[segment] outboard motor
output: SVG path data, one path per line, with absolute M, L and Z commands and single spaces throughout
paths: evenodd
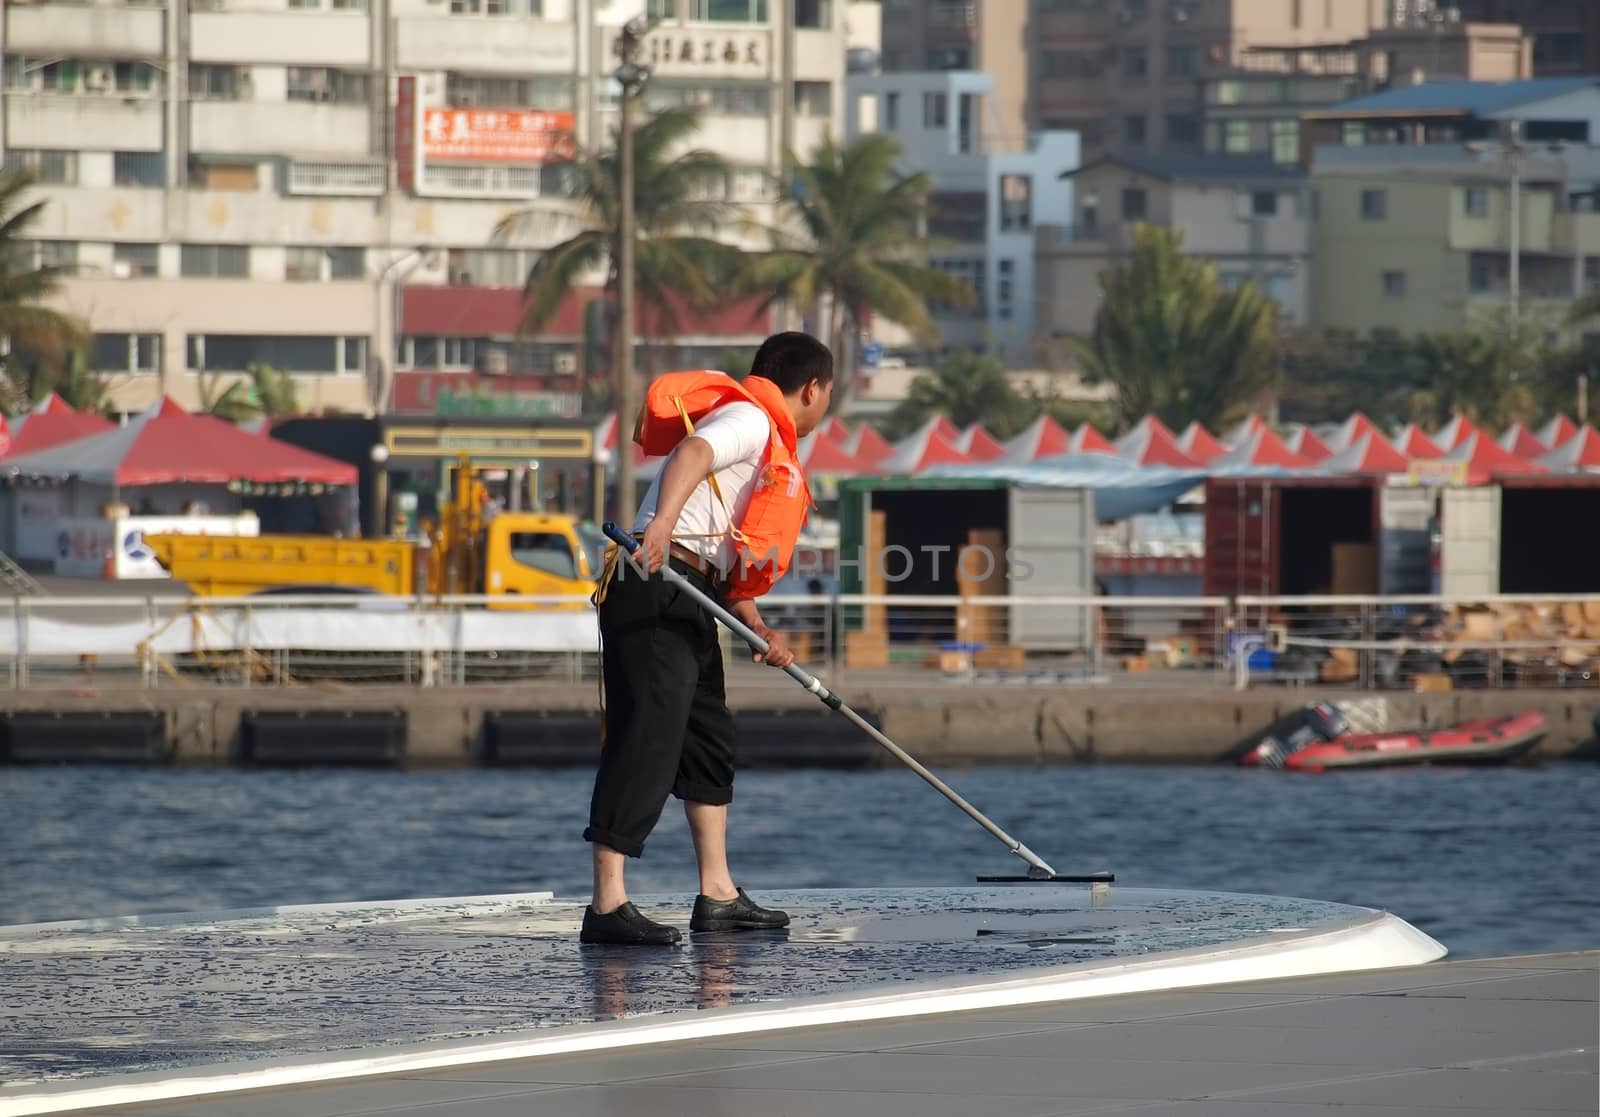
M 1320 702 L 1310 704 L 1273 722 L 1264 730 L 1238 743 L 1219 759 L 1248 767 L 1281 768 L 1289 756 L 1310 744 L 1335 740 L 1349 731 L 1348 723 L 1338 708 L 1328 703 Z

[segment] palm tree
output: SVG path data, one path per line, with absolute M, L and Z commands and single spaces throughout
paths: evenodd
M 804 313 L 814 313 L 826 295 L 830 303 L 829 336 L 842 392 L 849 395 L 851 364 L 847 342 L 869 310 L 906 328 L 924 345 L 937 345 L 938 333 L 926 304 L 931 299 L 962 307 L 973 305 L 975 294 L 963 280 L 927 265 L 928 240 L 924 232 L 933 180 L 926 172 L 899 177 L 894 166 L 902 151 L 892 136 L 870 133 L 841 148 L 828 136 L 814 150 L 808 163 L 786 153 L 791 181 L 781 195 L 779 228 L 772 230 L 774 249 L 751 260 L 740 287 L 767 294 L 767 305 L 786 299 Z
M 1231 292 L 1221 285 L 1213 263 L 1183 254 L 1181 236 L 1169 229 L 1141 224 L 1134 229 L 1134 250 L 1129 263 L 1101 274 L 1102 302 L 1089 335 L 1068 338 L 1089 376 L 1109 382 L 1116 390 L 1119 421 L 1129 426 L 1151 412 L 1175 428 L 1196 420 L 1213 429 L 1234 418 L 1272 384 L 1276 367 L 1276 304 L 1247 282 Z
M 25 205 L 24 196 L 34 183 L 30 173 L 0 173 L 0 337 L 8 343 L 10 354 L 28 354 L 52 373 L 60 373 L 73 349 L 87 344 L 89 337 L 85 323 L 41 304 L 59 289 L 60 281 L 70 270 L 59 266 L 35 266 L 27 233 L 41 218 L 46 203 L 41 200 Z M 14 377 L 20 373 L 17 356 L 4 357 L 5 371 Z
M 224 383 L 221 374 L 202 373 L 199 379 L 201 409 L 204 413 L 233 422 L 238 422 L 261 416 L 274 418 L 298 413 L 297 387 L 290 376 L 264 364 L 253 363 L 248 366 L 246 379 L 234 379 Z
M 661 111 L 634 129 L 634 203 L 636 226 L 636 284 L 639 301 L 653 312 L 659 332 L 671 336 L 679 331 L 676 307 L 683 300 L 695 308 L 709 307 L 720 299 L 741 258 L 737 249 L 708 235 L 739 223 L 739 208 L 719 200 L 730 166 L 714 152 L 697 148 L 673 154 L 692 139 L 702 124 L 699 110 L 675 108 Z M 525 333 L 537 332 L 552 319 L 566 296 L 588 275 L 604 268 L 608 302 L 616 296 L 620 247 L 620 170 L 617 132 L 613 130 L 607 149 L 581 154 L 575 164 L 579 186 L 577 196 L 585 227 L 542 253 L 525 281 L 526 306 L 519 328 Z M 536 232 L 557 214 L 548 209 L 535 207 L 517 211 L 498 222 L 492 240 L 507 243 L 525 230 Z

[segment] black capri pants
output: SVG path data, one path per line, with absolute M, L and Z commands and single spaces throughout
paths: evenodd
M 733 717 L 726 704 L 724 673 L 715 620 L 698 602 L 659 574 L 647 576 L 622 558 L 598 608 L 605 696 L 605 735 L 584 840 L 606 845 L 634 858 L 640 856 L 670 794 L 687 801 L 724 806 L 732 801 L 735 752 Z M 715 599 L 717 590 L 709 578 L 674 557 L 673 568 Z

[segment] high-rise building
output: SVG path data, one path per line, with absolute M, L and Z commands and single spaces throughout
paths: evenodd
M 1353 41 L 1385 23 L 1382 0 L 1032 0 L 1034 20 L 1029 29 L 1035 84 L 1030 116 L 1039 128 L 1080 130 L 1087 158 L 1103 150 L 1196 153 L 1204 147 L 1202 81 L 1241 65 L 1249 48 L 1267 46 L 1284 48 Z
M 1593 0 L 1440 0 L 1440 6 L 1457 10 L 1463 20 L 1519 23 L 1533 39 L 1532 63 L 1534 76 L 1556 76 L 1600 73 L 1600 5 Z
M 993 92 L 987 96 L 985 128 L 993 143 L 1006 141 L 1020 147 L 1029 127 L 1032 84 L 1028 65 L 1029 55 L 1030 0 L 882 0 L 882 68 L 886 73 L 944 71 L 982 71 L 993 78 Z
M 589 302 L 606 278 L 587 274 L 549 331 L 526 344 L 516 342 L 520 286 L 540 252 L 578 231 L 586 217 L 573 198 L 572 153 L 606 141 L 619 121 L 614 45 L 622 22 L 645 9 L 646 0 L 116 0 L 18 3 L 3 3 L 3 135 L 5 165 L 35 170 L 46 206 L 33 257 L 75 267 L 61 302 L 93 326 L 97 366 L 111 373 L 115 402 L 137 408 L 164 392 L 194 406 L 221 381 L 260 362 L 294 375 L 307 408 L 362 408 L 401 394 L 390 378 L 432 371 L 431 393 L 454 374 L 525 375 L 533 389 L 576 392 Z M 806 152 L 828 131 L 841 135 L 847 43 L 843 3 L 833 0 L 647 0 L 660 25 L 645 42 L 652 73 L 644 106 L 700 105 L 708 117 L 696 141 L 733 164 L 720 194 L 767 221 L 785 148 Z M 704 351 L 758 340 L 767 324 L 753 315 L 686 315 L 684 334 Z M 535 215 L 502 244 L 490 240 L 499 221 L 522 208 Z

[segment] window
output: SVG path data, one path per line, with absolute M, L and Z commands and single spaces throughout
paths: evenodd
M 189 73 L 189 93 L 192 100 L 230 100 L 249 99 L 251 95 L 251 80 L 247 68 L 226 65 L 190 64 Z
M 1387 270 L 1382 273 L 1382 280 L 1383 294 L 1389 298 L 1396 298 L 1403 297 L 1406 292 L 1406 273 L 1402 270 Z
M 1199 121 L 1195 116 L 1184 114 L 1168 114 L 1165 119 L 1165 137 L 1167 142 L 1173 144 L 1196 144 L 1199 138 Z
M 832 5 L 831 0 L 794 0 L 793 23 L 795 27 L 805 29 L 829 29 L 833 27 Z
M 824 81 L 795 81 L 794 86 L 794 108 L 797 115 L 825 118 L 831 116 L 831 83 Z
M 238 191 L 254 191 L 257 187 L 257 167 L 253 164 L 190 161 L 189 180 L 191 188 L 199 190 Z
M 136 373 L 153 374 L 160 372 L 161 335 L 155 334 L 95 333 L 92 342 L 92 358 L 94 370 L 105 373 Z
M 695 21 L 718 22 L 766 22 L 768 18 L 768 0 L 689 0 L 689 19 Z
M 940 315 L 963 315 L 983 318 L 987 313 L 985 261 L 981 259 L 944 259 L 930 261 L 930 265 L 964 282 L 974 295 L 974 301 L 971 306 L 959 309 L 938 300 L 929 300 L 929 309 Z
M 368 74 L 360 72 L 349 72 L 320 67 L 288 67 L 286 98 L 292 101 L 360 102 L 367 100 L 369 87 Z
M 360 279 L 364 277 L 364 249 L 357 247 L 342 247 L 328 248 L 317 246 L 291 247 L 286 250 L 285 279 L 289 281 L 316 282 L 331 279 Z
M 1250 121 L 1231 120 L 1224 123 L 1223 131 L 1223 150 L 1228 153 L 1235 154 L 1249 153 L 1251 148 Z
M 999 226 L 1002 232 L 1024 231 L 1031 227 L 1031 176 L 1017 174 L 1001 175 Z
M 1132 78 L 1144 78 L 1148 76 L 1148 58 L 1146 49 L 1142 47 L 1129 47 L 1124 52 L 1124 76 Z
M 1381 188 L 1370 188 L 1361 190 L 1360 197 L 1360 214 L 1363 219 L 1370 220 L 1383 220 L 1386 216 L 1386 191 Z
M 1253 191 L 1251 195 L 1251 212 L 1254 217 L 1269 217 L 1278 215 L 1278 193 L 1271 191 Z
M 55 58 L 48 60 L 7 55 L 5 82 L 8 89 L 59 95 L 114 96 L 152 96 L 160 92 L 159 71 L 145 62 L 117 62 Z
M 453 284 L 470 286 L 521 287 L 539 256 L 536 252 L 507 249 L 450 249 L 447 258 L 448 279 Z
M 997 315 L 1000 319 L 1009 320 L 1012 315 L 1014 261 L 1010 259 L 1001 259 L 998 263 L 998 277 L 996 295 Z
M 1121 198 L 1121 213 L 1124 221 L 1137 221 L 1144 220 L 1147 215 L 1147 198 L 1146 191 L 1142 188 L 1130 188 L 1122 189 Z
M 932 71 L 963 70 L 971 68 L 971 58 L 970 49 L 963 47 L 954 48 L 937 48 L 925 52 L 925 69 Z
M 648 0 L 647 9 L 647 16 L 652 19 L 665 20 L 676 20 L 678 16 L 678 0 Z
M 249 269 L 249 250 L 247 246 L 237 245 L 225 245 L 185 244 L 180 249 L 180 274 L 187 278 L 247 278 Z
M 252 364 L 265 364 L 280 372 L 302 374 L 360 374 L 365 372 L 366 338 L 317 335 L 278 335 L 190 334 L 187 339 L 187 366 L 190 372 L 246 372 Z
M 1236 80 L 1223 80 L 1212 84 L 1212 102 L 1219 105 L 1230 105 L 1239 103 L 1243 98 L 1243 83 Z
M 923 124 L 925 129 L 943 128 L 947 125 L 947 95 L 942 92 L 926 92 L 923 96 Z
M 1582 294 L 1592 294 L 1600 291 L 1600 256 L 1588 256 L 1583 259 L 1582 266 Z
M 969 153 L 973 150 L 974 134 L 974 95 L 963 93 L 958 95 L 957 150 L 961 153 Z
M 29 150 L 13 149 L 6 152 L 4 160 L 4 171 L 13 175 L 24 171 L 31 172 L 36 183 L 43 185 L 76 185 L 78 174 L 78 153 L 73 151 Z
M 1046 50 L 1041 52 L 1041 66 L 1043 78 L 1090 78 L 1099 76 L 1103 71 L 1100 56 L 1097 52 L 1081 50 Z
M 1171 78 L 1185 78 L 1195 76 L 1199 71 L 1200 54 L 1198 46 L 1189 44 L 1168 45 L 1166 49 L 1166 77 Z
M 1321 205 L 1320 204 L 1320 191 L 1313 188 L 1310 192 L 1310 218 L 1314 221 L 1320 220 Z
M 1124 140 L 1128 145 L 1141 146 L 1146 142 L 1146 118 L 1141 115 L 1129 115 L 1124 118 Z
M 164 187 L 166 179 L 165 155 L 161 152 L 114 152 L 113 157 L 113 177 L 115 185 L 126 187 Z
M 509 545 L 513 561 L 559 578 L 574 579 L 578 577 L 576 562 L 570 543 L 565 536 L 553 533 L 527 532 L 512 532 L 509 538 Z
M 893 92 L 881 94 L 881 105 L 883 120 L 883 127 L 888 131 L 897 131 L 899 127 L 898 114 L 900 94 Z
M 647 85 L 645 98 L 647 107 L 653 112 L 672 107 L 696 107 L 706 109 L 709 114 L 727 116 L 768 116 L 770 109 L 770 90 L 765 84 L 746 83 L 737 85 L 708 86 L 703 83 L 679 84 L 660 82 Z
M 113 245 L 113 274 L 119 278 L 151 278 L 159 275 L 159 246 L 155 244 L 119 243 Z
M 446 76 L 446 103 L 453 107 L 533 107 L 553 110 L 572 108 L 575 102 L 573 79 L 553 76 L 526 78 L 481 77 L 450 72 Z
M 1270 128 L 1271 156 L 1274 162 L 1281 164 L 1289 164 L 1298 163 L 1300 156 L 1300 130 L 1299 121 L 1292 119 L 1271 121 Z
M 1488 208 L 1487 191 L 1483 188 L 1466 188 L 1463 192 L 1464 211 L 1466 216 L 1474 218 L 1483 218 L 1488 216 Z
M 18 253 L 23 266 L 29 269 L 51 267 L 70 269 L 76 267 L 78 260 L 79 243 L 75 241 L 53 240 L 36 241 L 18 241 Z

